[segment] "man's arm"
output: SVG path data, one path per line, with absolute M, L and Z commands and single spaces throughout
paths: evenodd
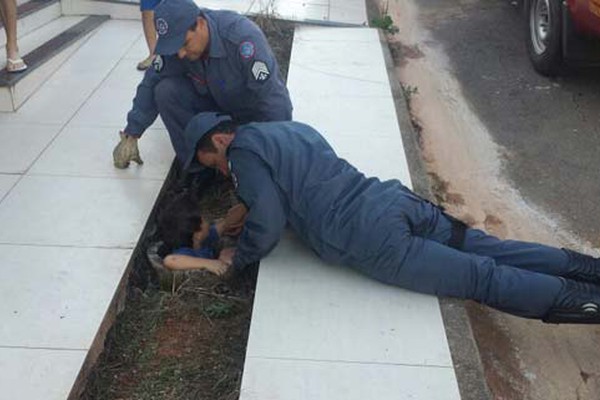
M 171 56 L 167 57 L 156 56 L 152 67 L 145 72 L 142 82 L 138 85 L 134 99 L 132 108 L 127 116 L 127 125 L 124 130 L 120 132 L 121 139 L 113 151 L 113 158 L 115 167 L 122 169 L 127 168 L 132 160 L 139 164 L 143 163 L 139 153 L 137 142 L 144 132 L 155 120 L 158 114 L 158 111 L 154 96 L 154 89 L 162 77 L 178 75 L 183 73 L 183 68 L 181 64 Z
M 231 162 L 232 178 L 238 182 L 237 193 L 248 209 L 248 213 L 232 262 L 235 271 L 239 271 L 248 265 L 258 261 L 269 253 L 277 245 L 287 221 L 283 203 L 269 169 L 259 157 L 250 152 L 234 148 L 230 155 Z
M 158 115 L 158 111 L 154 95 L 154 90 L 160 79 L 175 76 L 180 76 L 185 74 L 185 69 L 182 63 L 174 56 L 156 56 L 152 66 L 145 73 L 143 79 L 137 88 L 132 107 L 127 116 L 127 125 L 124 131 L 126 135 L 139 138 L 143 133 L 155 120 Z
M 124 130 L 125 135 L 138 138 L 142 136 L 143 132 L 155 121 L 158 113 L 154 98 L 154 88 L 160 80 L 160 76 L 152 67 L 145 71 L 143 79 L 137 88 L 133 103 L 132 108 L 127 115 L 127 124 Z

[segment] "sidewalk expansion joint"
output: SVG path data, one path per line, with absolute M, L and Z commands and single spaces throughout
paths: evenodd
M 247 356 L 248 359 L 268 360 L 283 361 L 295 361 L 319 363 L 336 364 L 346 364 L 367 365 L 390 366 L 400 366 L 418 368 L 428 368 L 449 369 L 453 369 L 452 365 L 422 364 L 417 364 L 393 362 L 360 361 L 348 360 L 337 360 L 321 359 L 299 358 L 273 357 Z
M 89 349 L 77 348 L 71 348 L 49 347 L 26 346 L 16 346 L 4 345 L 0 345 L 0 349 L 9 349 L 32 350 L 41 350 L 56 351 L 75 352 L 79 352 L 83 351 L 85 352 L 89 351 Z

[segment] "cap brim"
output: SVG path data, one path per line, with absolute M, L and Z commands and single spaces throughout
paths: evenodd
M 169 39 L 159 36 L 155 48 L 155 54 L 162 55 L 166 56 L 175 54 L 184 46 L 185 40 L 186 32 L 181 33 L 168 38 Z
M 184 170 L 188 170 L 194 167 L 195 165 L 200 166 L 200 165 L 196 158 L 196 154 L 195 150 L 192 150 L 191 154 L 188 157 L 184 165 Z

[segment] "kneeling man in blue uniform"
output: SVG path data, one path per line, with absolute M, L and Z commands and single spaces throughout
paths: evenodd
M 266 256 L 277 244 L 286 225 L 290 226 L 306 244 L 327 262 L 346 265 L 382 282 L 423 293 L 473 300 L 514 315 L 558 323 L 600 323 L 600 260 L 568 250 L 532 243 L 499 239 L 476 229 L 469 228 L 444 213 L 441 209 L 416 195 L 397 180 L 384 181 L 366 176 L 338 156 L 322 136 L 310 126 L 295 122 L 252 123 L 238 126 L 227 116 L 214 113 L 202 113 L 192 119 L 186 130 L 188 145 L 196 150 L 185 163 L 188 167 L 196 162 L 218 170 L 233 180 L 238 195 L 249 211 L 235 252 L 220 258 L 224 272 L 235 273 Z
M 191 0 L 163 0 L 154 10 L 156 30 L 158 35 L 153 68 L 148 69 L 138 87 L 131 111 L 127 114 L 127 125 L 121 133 L 121 140 L 113 151 L 114 165 L 118 168 L 127 168 L 132 161 L 142 164 L 138 149 L 137 142 L 159 113 L 167 129 L 178 160 L 182 163 L 187 159 L 190 150 L 185 147 L 184 131 L 189 120 L 199 112 L 212 111 L 224 112 L 243 122 L 291 120 L 292 107 L 288 92 L 281 77 L 277 61 L 263 33 L 252 21 L 234 12 L 228 11 L 201 9 Z

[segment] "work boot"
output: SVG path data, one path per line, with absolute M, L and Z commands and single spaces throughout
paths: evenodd
M 592 284 L 565 279 L 565 284 L 557 296 L 553 305 L 548 312 L 542 319 L 545 323 L 565 323 L 588 324 L 600 324 L 600 288 Z
M 567 249 L 561 249 L 566 252 L 569 258 L 568 271 L 564 276 L 566 278 L 578 281 L 591 283 L 600 285 L 600 260 L 596 258 Z

